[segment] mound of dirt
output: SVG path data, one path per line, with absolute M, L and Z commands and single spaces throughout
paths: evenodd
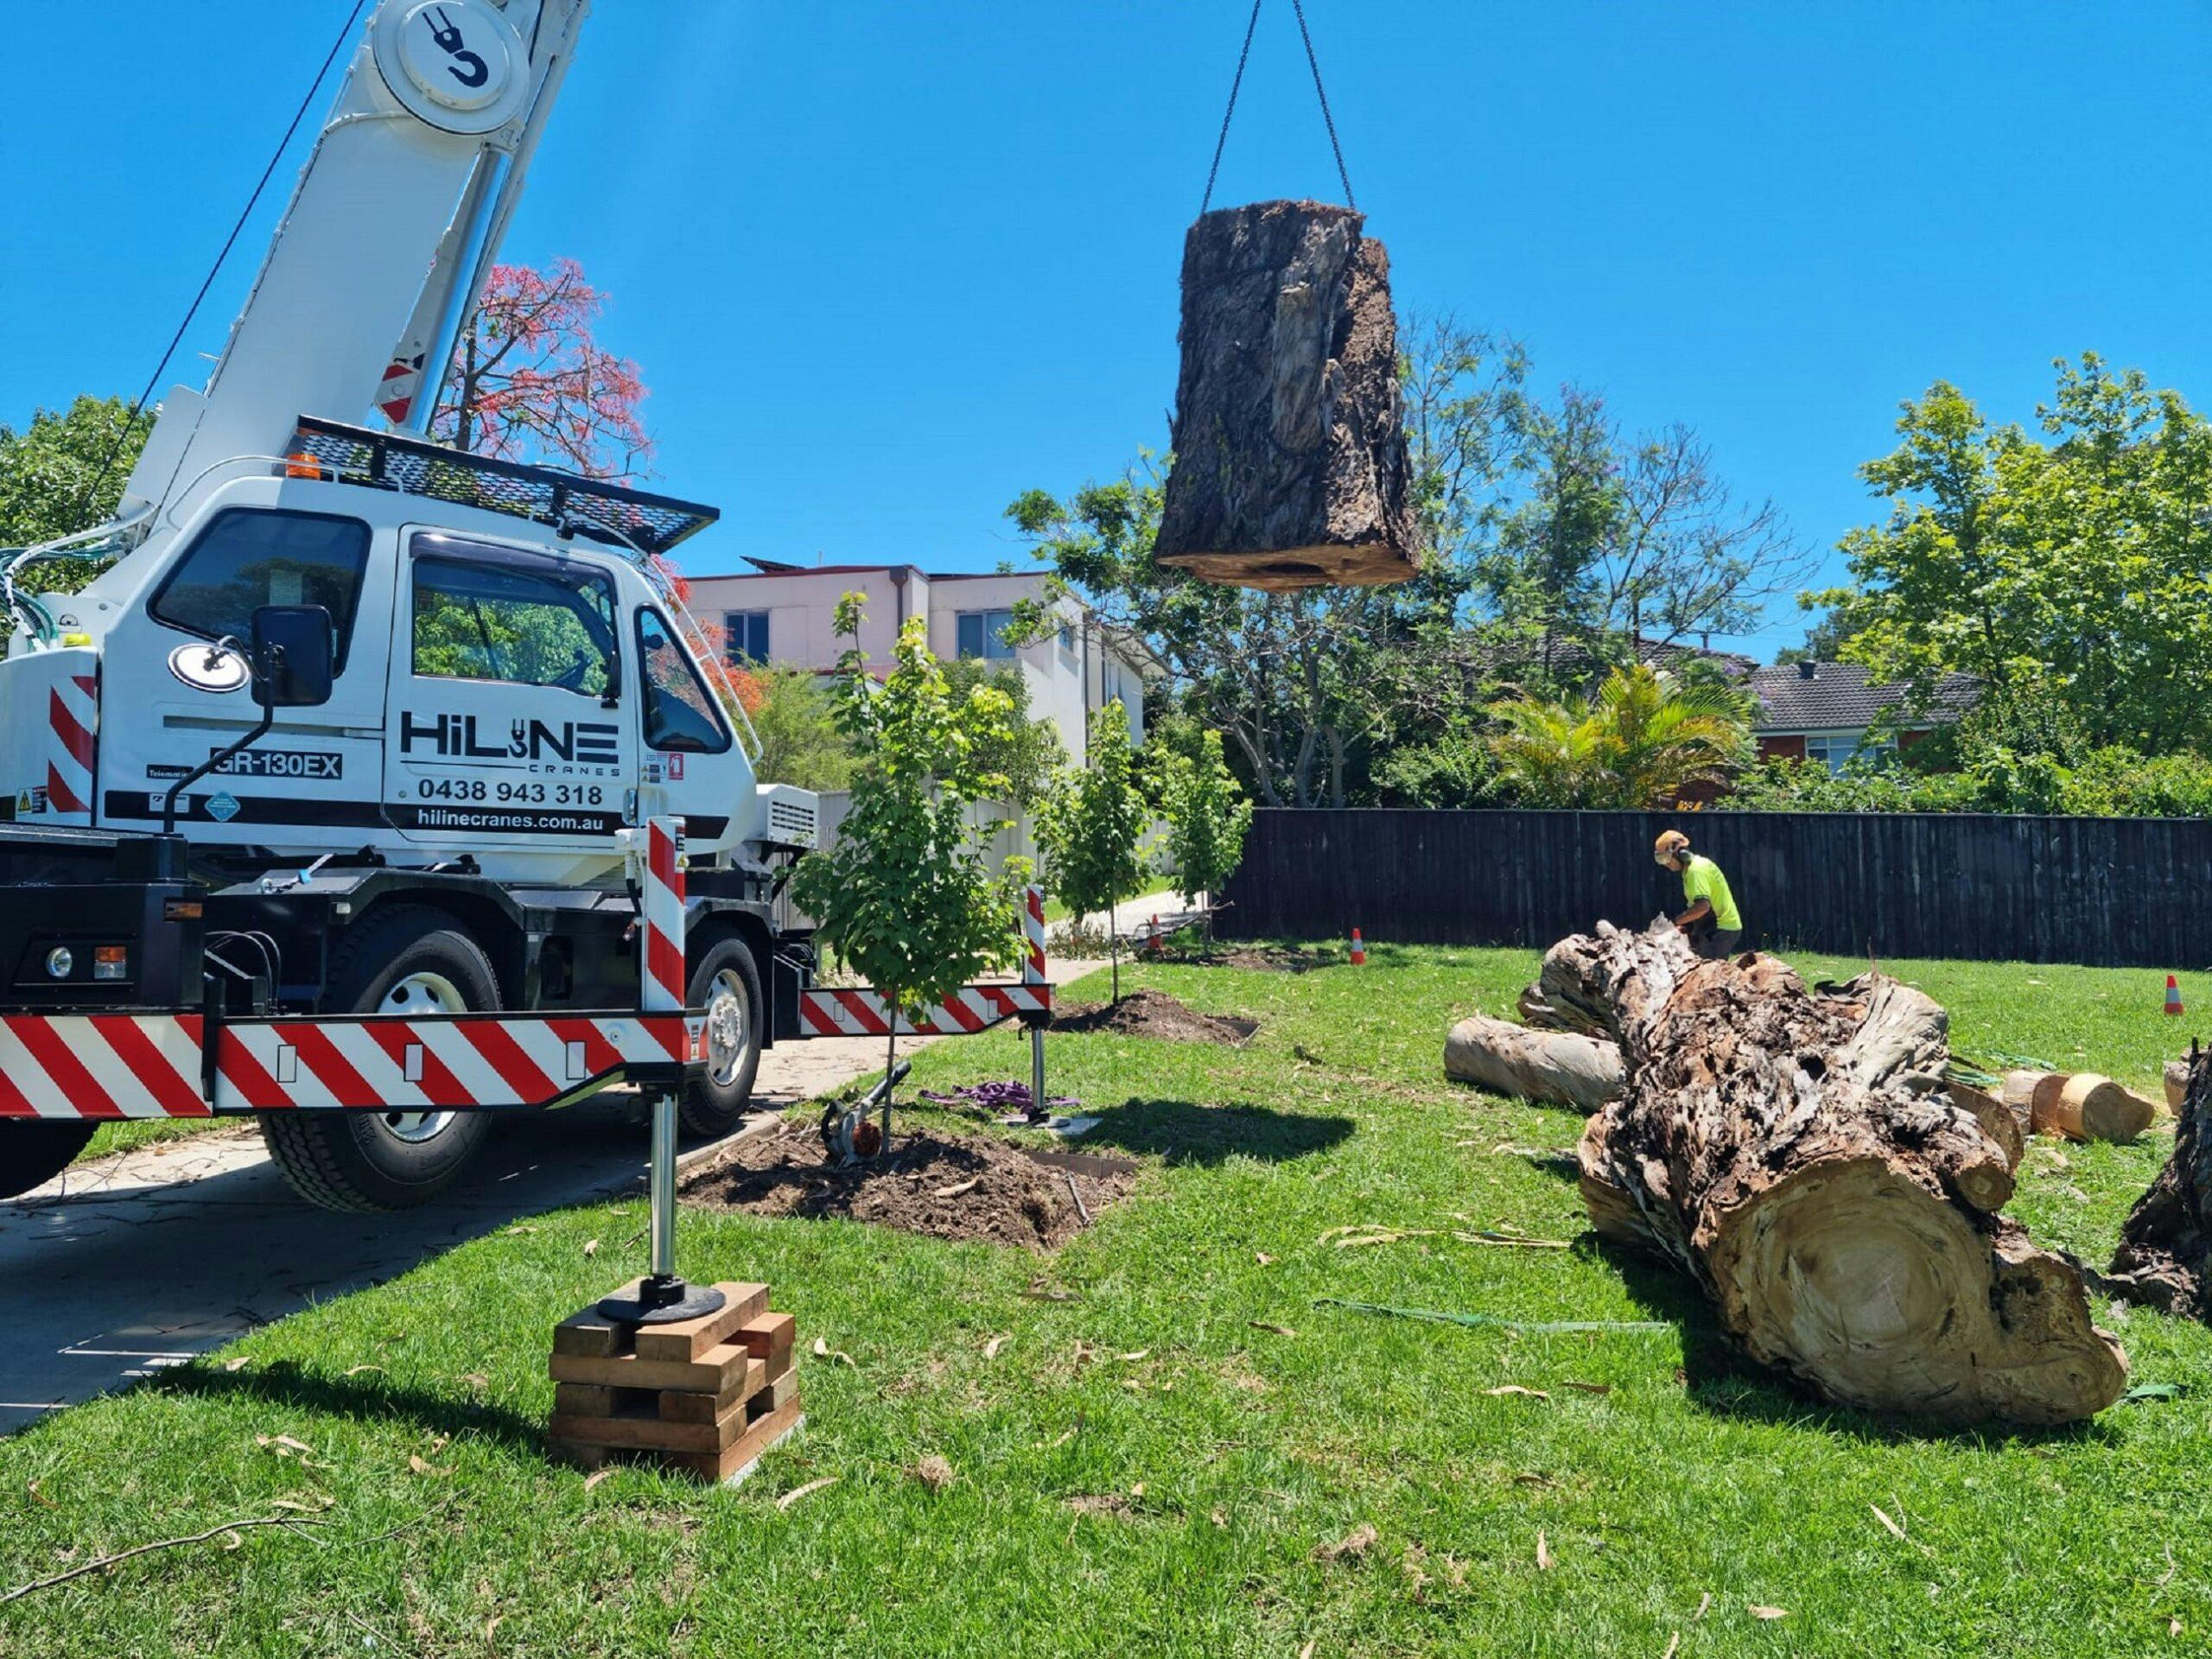
M 1051 1029 L 1075 1033 L 1103 1032 L 1170 1040 L 1192 1041 L 1241 1046 L 1259 1029 L 1257 1021 L 1233 1017 L 1212 1015 L 1195 1011 L 1169 995 L 1153 989 L 1136 989 L 1125 995 L 1118 1004 L 1058 1003 L 1055 1006 Z
M 894 1116 L 893 1149 L 885 1160 L 842 1171 L 825 1166 L 821 1141 L 811 1131 L 741 1138 L 721 1156 L 684 1177 L 678 1190 L 683 1201 L 703 1208 L 779 1217 L 849 1218 L 948 1240 L 973 1240 L 1041 1249 L 1056 1248 L 1085 1226 L 1084 1210 L 1093 1217 L 1126 1194 L 1136 1166 L 1119 1167 L 1120 1160 L 1084 1160 L 1079 1172 L 1039 1162 L 1017 1146 L 994 1138 L 956 1136 L 927 1128 L 904 1131 Z M 1081 1210 L 1069 1191 L 1071 1179 L 1082 1199 Z

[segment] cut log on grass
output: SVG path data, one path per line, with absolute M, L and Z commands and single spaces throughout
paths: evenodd
M 2025 1139 L 2022 1122 L 2011 1108 L 1994 1096 L 1965 1084 L 1951 1083 L 1949 1091 L 1953 1103 L 1973 1116 L 1984 1132 L 2003 1150 L 2008 1169 L 2016 1172 L 2024 1154 Z
M 2049 1073 L 2036 1070 L 2010 1069 L 2002 1075 L 1999 1098 L 2014 1113 L 2023 1129 L 2031 1131 L 2034 1097 L 2037 1088 Z
M 2212 1258 L 2212 1054 L 2197 1054 L 2187 1064 L 2187 1079 L 2172 1152 L 2162 1170 L 2127 1216 L 2104 1288 L 2126 1300 L 2183 1317 L 2212 1319 L 2212 1300 L 2207 1297 L 2208 1258 Z
M 2061 1075 L 2048 1096 L 2038 1087 L 2034 1128 L 2048 1128 L 2072 1140 L 2126 1142 L 2140 1135 L 2158 1116 L 2155 1103 L 2128 1090 L 2110 1078 L 2093 1072 Z
M 2129 1141 L 2139 1135 L 2158 1116 L 2156 1104 L 2101 1074 L 2020 1071 L 2007 1071 L 2003 1083 L 2004 1099 L 2017 1111 L 2024 1111 L 2030 1132 L 2060 1135 L 2075 1141 Z
M 1580 1148 L 1583 1192 L 1599 1234 L 1669 1257 L 1713 1300 L 1721 1327 L 1756 1360 L 1789 1370 L 1831 1400 L 1964 1422 L 1994 1417 L 2037 1424 L 2076 1421 L 2113 1402 L 2126 1381 L 2120 1345 L 2092 1324 L 2080 1271 L 1998 1213 L 2013 1190 L 2006 1149 L 1946 1087 L 1947 1017 L 1926 995 L 1876 974 L 1816 994 L 1771 957 L 1706 962 L 1663 920 L 1643 934 L 1610 928 L 1560 942 L 1544 959 L 1544 995 L 1605 1020 L 1622 1045 L 1627 1092 L 1590 1120 Z
M 2190 1074 L 2190 1063 L 2184 1059 L 2168 1062 L 2164 1068 L 2163 1079 L 2165 1103 L 2169 1113 L 2178 1118 L 2185 1105 Z
M 1535 1030 L 1477 1014 L 1459 1022 L 1449 1032 L 1444 1050 L 1446 1076 L 1504 1096 L 1593 1112 L 1621 1094 L 1623 1084 L 1622 1061 L 1617 1044 L 1575 1033 Z
M 1363 216 L 1347 207 L 1280 200 L 1205 213 L 1187 232 L 1182 273 L 1181 368 L 1171 439 L 1174 454 L 1154 557 L 1209 582 L 1281 592 L 1319 585 L 1373 585 L 1402 582 L 1415 574 L 1418 541 L 1397 373 L 1396 332 L 1383 245 L 1362 235 Z

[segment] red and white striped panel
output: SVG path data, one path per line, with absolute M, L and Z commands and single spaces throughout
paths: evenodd
M 425 353 L 411 358 L 396 357 L 385 368 L 375 401 L 386 417 L 396 425 L 405 422 L 421 388 Z
M 651 1013 L 679 1010 L 684 1007 L 687 883 L 683 858 L 683 820 L 680 817 L 654 817 L 648 822 L 648 854 L 641 880 L 641 1007 Z
M 410 1110 L 549 1106 L 591 1091 L 620 1077 L 632 1065 L 664 1066 L 685 1061 L 695 1050 L 692 1023 L 680 1014 L 600 1014 L 566 1016 L 493 1014 L 422 1019 L 391 1015 L 349 1019 L 301 1018 L 226 1025 L 218 1056 L 218 1112 L 298 1109 Z
M 92 673 L 64 673 L 49 686 L 47 715 L 49 737 L 46 787 L 48 820 L 89 825 L 94 796 L 94 736 L 98 722 L 97 677 Z
M 1025 943 L 1023 982 L 1029 984 L 1042 984 L 1047 982 L 1043 889 L 1036 885 L 1024 889 L 1023 926 Z
M 663 1067 L 697 1056 L 702 1021 L 682 1014 L 601 1014 L 566 1016 L 488 1014 L 435 1017 L 296 1018 L 229 1023 L 219 1033 L 216 1096 L 212 1104 L 201 1096 L 202 1019 L 197 1015 L 0 1016 L 0 1117 L 103 1119 L 206 1116 L 223 1113 L 300 1109 L 402 1110 L 549 1107 L 621 1078 L 633 1066 Z
M 189 1014 L 60 1016 L 0 1015 L 0 1118 L 114 1119 L 208 1116 L 212 1110 L 200 1091 L 200 1016 Z
M 900 1019 L 897 1030 L 900 1035 L 954 1035 L 977 1032 L 1020 1014 L 1049 1013 L 1052 1006 L 1052 987 L 1046 984 L 970 985 L 927 1009 L 918 1022 Z M 803 1031 L 808 1036 L 886 1036 L 891 1033 L 890 1012 L 884 998 L 873 989 L 818 989 L 802 992 L 799 1017 Z

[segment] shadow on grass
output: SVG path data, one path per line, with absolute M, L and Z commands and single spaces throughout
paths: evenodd
M 1617 1270 L 1630 1298 L 1649 1317 L 1671 1321 L 1682 1335 L 1684 1387 L 1693 1402 L 1716 1415 L 1798 1428 L 1823 1430 L 1874 1444 L 1895 1446 L 1936 1441 L 1976 1449 L 2112 1441 L 2114 1433 L 2098 1420 L 2047 1427 L 1998 1421 L 1963 1426 L 1904 1415 L 1885 1415 L 1821 1401 L 1788 1374 L 1749 1360 L 1719 1330 L 1710 1305 L 1688 1279 L 1662 1260 L 1603 1242 L 1588 1234 L 1577 1248 Z
M 1235 1155 L 1281 1163 L 1317 1153 L 1340 1143 L 1353 1132 L 1355 1122 L 1343 1116 L 1300 1115 L 1244 1103 L 1211 1106 L 1184 1101 L 1133 1098 L 1120 1105 L 1097 1110 L 1098 1124 L 1082 1139 L 1084 1148 L 1109 1145 L 1131 1153 L 1159 1155 L 1170 1166 L 1218 1166 Z
M 168 1369 L 140 1385 L 148 1392 L 217 1400 L 247 1399 L 369 1422 L 406 1422 L 453 1435 L 499 1442 L 518 1451 L 543 1455 L 547 1444 L 542 1422 L 502 1406 L 391 1383 L 377 1376 L 342 1376 L 305 1367 L 292 1360 L 280 1361 L 231 1373 L 196 1365 Z

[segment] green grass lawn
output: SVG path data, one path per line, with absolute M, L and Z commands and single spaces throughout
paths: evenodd
M 802 1360 L 809 1427 L 735 1492 L 625 1470 L 593 1486 L 543 1458 L 549 1326 L 639 1265 L 645 1216 L 637 1202 L 562 1212 L 465 1246 L 389 1285 L 292 1318 L 156 1385 L 63 1413 L 0 1447 L 0 1591 L 98 1554 L 248 1516 L 315 1519 L 147 1557 L 0 1607 L 0 1653 L 877 1654 L 1653 1655 L 1922 1654 L 2023 1656 L 2203 1652 L 2212 1630 L 2212 1492 L 2202 1477 L 2210 1394 L 2121 1407 L 2069 1432 L 1926 1432 L 1821 1406 L 1730 1363 L 1695 1293 L 1665 1270 L 1592 1249 L 1572 1179 L 1530 1151 L 1570 1147 L 1580 1120 L 1457 1090 L 1440 1079 L 1441 1035 L 1459 1012 L 1508 1009 L 1532 953 L 1376 948 L 1370 965 L 1294 975 L 1139 965 L 1124 977 L 1267 1023 L 1243 1052 L 1065 1034 L 1051 1039 L 1052 1084 L 1105 1116 L 1091 1143 L 1147 1160 L 1133 1197 L 1053 1259 L 841 1224 L 688 1213 L 682 1247 L 694 1276 L 757 1278 L 839 1357 Z M 2145 1088 L 2188 1023 L 2159 1016 L 2157 975 L 2071 969 L 1890 963 L 1954 1008 L 1960 1043 L 2097 1065 Z M 2014 1209 L 2044 1239 L 2100 1258 L 2168 1144 L 2161 1135 L 2129 1148 L 2034 1146 Z M 2119 1324 L 2137 1381 L 2195 1385 L 2212 1360 L 2212 1332 L 2135 1313 Z M 1314 1305 L 1323 1296 L 1544 1320 L 1660 1320 L 1663 1331 L 1557 1335 L 1406 1323 Z M 1363 1222 L 1450 1228 L 1456 1215 L 1574 1248 L 1480 1248 L 1436 1237 L 1343 1249 L 1331 1230 Z M 925 1051 L 917 1084 L 1022 1075 L 1021 1039 L 1007 1032 Z M 942 1491 L 907 1472 L 931 1453 L 957 1471 Z M 1366 1548 L 1316 1554 L 1370 1527 Z M 834 1477 L 785 1510 L 779 1497 Z

